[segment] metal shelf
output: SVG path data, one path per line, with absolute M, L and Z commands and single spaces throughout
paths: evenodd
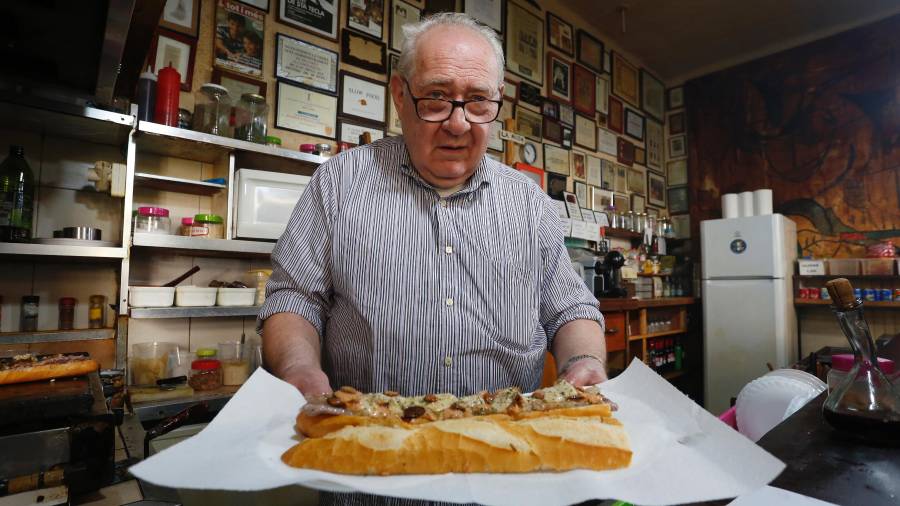
M 135 185 L 164 191 L 209 196 L 227 188 L 226 184 L 220 184 L 167 176 L 163 176 L 149 173 L 135 173 Z
M 147 319 L 180 318 L 215 317 L 233 317 L 256 316 L 261 306 L 210 306 L 208 307 L 171 307 L 149 308 L 130 308 L 130 318 Z
M 888 301 L 863 301 L 863 307 L 867 309 L 872 308 L 900 309 L 900 302 Z M 803 299 L 795 298 L 794 301 L 795 306 L 824 306 L 829 307 L 833 301 L 825 299 Z
M 131 115 L 102 110 L 92 107 L 54 101 L 37 97 L 20 95 L 15 93 L 0 93 L 0 128 L 7 128 L 19 131 L 26 131 L 100 144 L 120 146 L 127 142 L 129 134 L 136 122 L 136 118 Z
M 900 280 L 900 275 L 853 275 L 835 274 L 833 275 L 795 275 L 796 279 L 803 281 L 806 280 L 817 280 L 826 281 L 838 278 L 846 278 L 850 280 L 873 281 L 896 281 Z
M 125 258 L 126 253 L 125 248 L 119 247 L 84 246 L 70 246 L 41 244 L 19 243 L 0 243 L 0 256 L 5 255 L 11 255 L 35 257 L 71 257 L 89 260 L 98 259 L 120 259 Z
M 29 344 L 36 343 L 90 340 L 113 339 L 115 336 L 115 329 L 111 328 L 98 328 L 92 329 L 57 330 L 30 332 L 18 332 L 0 333 L 0 344 Z
M 207 402 L 209 411 L 214 413 L 220 411 L 240 387 L 223 387 L 215 391 L 203 392 L 195 392 L 193 396 L 181 398 L 133 404 L 133 411 L 140 421 L 157 420 L 173 416 L 193 405 L 203 401 Z
M 209 239 L 183 236 L 143 233 L 134 233 L 133 246 L 140 247 L 166 249 L 196 256 L 261 257 L 268 257 L 274 248 L 275 242 L 264 242 L 240 240 Z
M 138 122 L 139 135 L 135 137 L 140 150 L 160 155 L 212 163 L 234 151 L 248 152 L 281 159 L 288 159 L 316 166 L 324 162 L 327 158 L 308 154 L 282 148 L 254 143 L 150 122 Z

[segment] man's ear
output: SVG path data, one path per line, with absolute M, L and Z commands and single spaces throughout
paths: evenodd
M 390 82 L 390 87 L 391 95 L 398 113 L 398 114 L 402 114 L 404 103 L 405 103 L 403 99 L 406 92 L 403 82 L 403 78 L 398 74 L 394 73 L 391 77 Z

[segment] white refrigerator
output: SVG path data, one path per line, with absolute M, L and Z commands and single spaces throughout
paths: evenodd
M 701 221 L 702 297 L 704 328 L 705 408 L 717 416 L 730 407 L 730 399 L 737 396 L 743 386 L 768 372 L 767 363 L 778 369 L 796 363 L 798 351 L 792 293 L 792 279 L 796 257 L 796 226 L 793 221 L 778 214 L 759 216 Z

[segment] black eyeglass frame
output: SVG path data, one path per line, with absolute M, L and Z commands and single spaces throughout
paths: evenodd
M 408 80 L 403 79 L 410 97 L 414 104 L 414 108 L 417 116 L 420 120 L 431 123 L 442 123 L 450 118 L 457 107 L 463 110 L 465 120 L 470 123 L 475 124 L 486 124 L 495 121 L 498 117 L 503 104 L 503 100 L 483 99 L 457 100 L 451 100 L 427 97 L 416 97 L 412 92 Z M 452 106 L 446 118 L 439 120 L 428 120 L 421 117 L 418 110 L 418 103 L 423 100 L 432 100 L 450 103 Z M 473 103 L 476 102 L 492 102 L 498 105 L 497 111 L 494 117 L 487 121 L 471 121 L 468 117 L 465 107 L 468 103 Z

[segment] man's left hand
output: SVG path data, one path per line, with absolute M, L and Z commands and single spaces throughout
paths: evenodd
M 561 377 L 576 386 L 588 386 L 603 382 L 608 379 L 604 366 L 601 362 L 593 358 L 583 358 L 570 364 Z

